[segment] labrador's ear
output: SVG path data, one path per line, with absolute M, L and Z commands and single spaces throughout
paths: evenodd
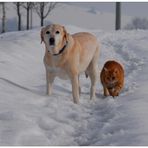
M 42 28 L 40 34 L 41 40 L 41 44 L 44 40 L 43 33 L 44 32 L 44 28 Z
M 67 42 L 68 40 L 68 34 L 64 26 L 63 27 L 64 36 L 66 40 Z

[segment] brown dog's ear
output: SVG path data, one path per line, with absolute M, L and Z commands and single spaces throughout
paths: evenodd
M 106 71 L 104 72 L 108 72 L 108 69 L 106 67 L 102 68 Z
M 64 36 L 66 40 L 67 42 L 68 40 L 68 34 L 64 26 L 63 25 Z
M 118 74 L 119 70 L 116 68 L 115 67 L 114 73 Z
M 40 34 L 41 40 L 41 44 L 44 40 L 43 34 L 44 28 L 42 28 Z

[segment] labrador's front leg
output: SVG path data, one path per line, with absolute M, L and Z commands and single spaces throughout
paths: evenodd
M 78 75 L 76 74 L 72 76 L 71 77 L 72 89 L 73 99 L 74 103 L 78 104 L 79 102 L 79 84 Z
M 50 96 L 52 93 L 52 86 L 54 79 L 55 78 L 53 74 L 49 73 L 46 69 L 46 94 Z

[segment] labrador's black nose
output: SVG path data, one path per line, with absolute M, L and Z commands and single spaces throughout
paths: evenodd
M 50 45 L 54 45 L 55 43 L 55 39 L 54 38 L 50 38 L 49 41 Z

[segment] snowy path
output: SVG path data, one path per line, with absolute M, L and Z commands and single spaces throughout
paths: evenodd
M 40 45 L 39 30 L 35 30 L 33 31 L 8 33 L 0 36 L 0 108 L 0 145 L 148 145 L 148 129 L 147 108 L 148 104 L 147 97 L 147 76 L 148 68 L 144 68 L 148 62 L 147 58 L 148 52 L 146 48 L 148 44 L 147 41 L 148 39 L 147 32 L 141 31 L 134 31 L 128 32 L 124 31 L 118 32 L 114 32 L 92 31 L 97 36 L 101 43 L 101 52 L 99 62 L 100 71 L 105 62 L 110 59 L 115 59 L 124 64 L 126 74 L 125 88 L 119 97 L 115 99 L 111 97 L 104 98 L 101 84 L 98 82 L 97 89 L 97 99 L 93 102 L 89 100 L 89 81 L 83 74 L 80 79 L 82 90 L 80 101 L 80 105 L 76 105 L 72 102 L 71 87 L 71 82 L 58 79 L 55 80 L 53 91 L 53 95 L 49 97 L 45 95 L 45 75 L 44 66 L 42 60 L 44 54 L 43 45 Z M 82 30 L 68 25 L 67 27 L 71 33 L 80 31 Z

